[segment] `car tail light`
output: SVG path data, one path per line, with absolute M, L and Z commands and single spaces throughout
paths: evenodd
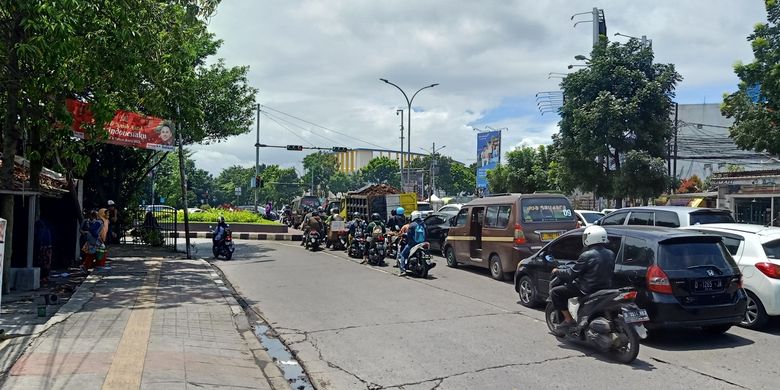
M 757 268 L 764 274 L 768 277 L 775 279 L 780 279 L 780 265 L 775 264 L 766 262 L 755 263 L 755 267 Z
M 654 292 L 666 294 L 672 294 L 672 288 L 668 277 L 665 273 L 660 267 L 656 265 L 651 265 L 648 269 L 646 276 L 647 282 L 647 286 L 649 290 Z
M 520 224 L 515 224 L 514 237 L 514 243 L 517 244 L 524 244 L 527 242 L 521 227 Z

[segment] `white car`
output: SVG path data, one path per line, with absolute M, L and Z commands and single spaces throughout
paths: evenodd
M 452 203 L 443 206 L 437 210 L 437 213 L 452 214 L 457 214 L 460 210 L 462 208 L 462 204 L 458 204 Z
M 609 214 L 619 209 L 604 208 L 606 209 L 601 210 L 601 213 L 605 215 Z
M 585 210 L 574 210 L 576 218 L 577 218 L 579 227 L 584 227 L 589 226 L 593 224 L 604 216 L 605 214 L 597 211 Z
M 745 317 L 740 325 L 747 328 L 756 329 L 765 325 L 771 316 L 780 316 L 780 228 L 749 224 L 723 223 L 692 226 L 685 228 L 721 236 L 726 247 L 739 266 L 743 276 L 743 287 L 747 293 L 748 299 Z

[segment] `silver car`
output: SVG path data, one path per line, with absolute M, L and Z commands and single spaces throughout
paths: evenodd
M 596 224 L 603 226 L 616 225 L 638 225 L 672 227 L 675 228 L 698 225 L 718 223 L 734 223 L 735 221 L 729 210 L 722 209 L 673 206 L 644 206 L 642 207 L 630 207 L 618 209 L 599 220 Z

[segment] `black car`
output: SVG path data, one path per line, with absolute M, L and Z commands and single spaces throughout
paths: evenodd
M 426 234 L 427 240 L 430 244 L 432 250 L 443 251 L 444 243 L 448 233 L 450 226 L 449 222 L 453 215 L 445 213 L 434 213 L 425 218 L 424 222 L 426 229 Z
M 672 327 L 702 327 L 709 332 L 722 333 L 741 321 L 746 309 L 747 302 L 745 294 L 741 287 L 741 274 L 738 267 L 719 237 L 685 230 L 661 227 L 621 226 L 605 226 L 609 239 L 608 247 L 617 255 L 613 283 L 614 288 L 632 286 L 638 290 L 637 304 L 648 311 L 650 321 L 647 328 Z M 562 263 L 575 262 L 582 250 L 582 228 L 566 233 L 544 247 L 534 255 L 521 261 L 515 273 L 515 288 L 519 295 L 521 304 L 531 307 L 547 300 L 552 265 L 544 256 L 550 256 Z

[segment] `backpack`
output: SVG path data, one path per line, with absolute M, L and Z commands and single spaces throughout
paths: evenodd
M 414 239 L 416 243 L 420 243 L 425 242 L 426 236 L 425 228 L 423 224 L 419 223 L 418 223 L 415 228 L 414 233 Z
M 371 226 L 371 233 L 373 238 L 376 238 L 382 234 L 383 234 L 383 226 L 379 223 L 372 223 Z

